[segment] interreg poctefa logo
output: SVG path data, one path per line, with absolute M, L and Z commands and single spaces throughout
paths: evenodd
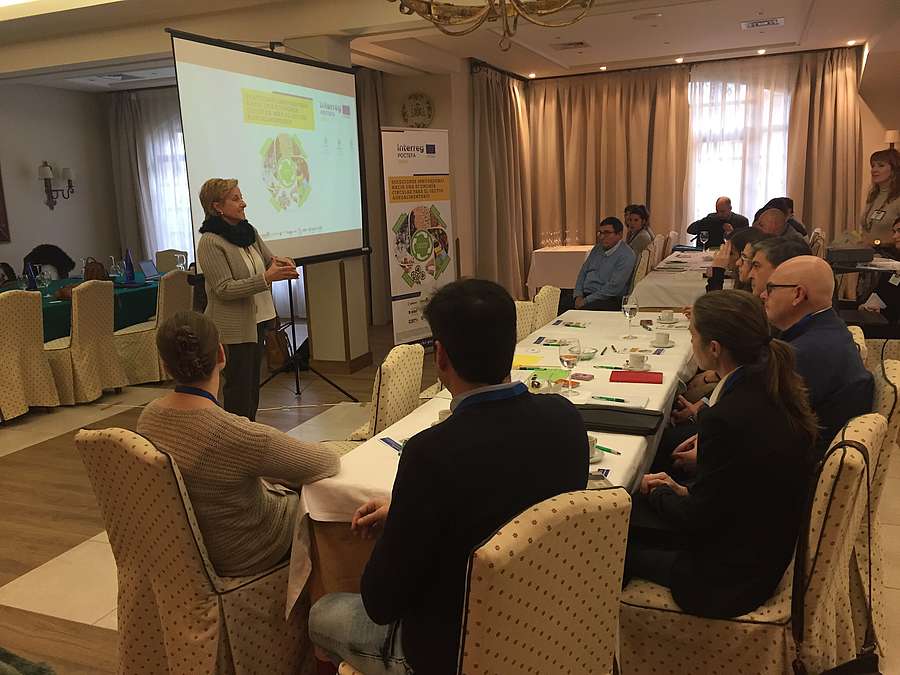
M 418 157 L 422 155 L 436 155 L 436 144 L 426 144 L 422 145 L 418 144 L 397 144 L 397 159 L 409 159 Z
M 336 104 L 323 102 L 320 102 L 319 107 L 319 114 L 323 117 L 339 117 L 337 116 L 349 117 L 351 113 L 351 110 L 349 105 Z

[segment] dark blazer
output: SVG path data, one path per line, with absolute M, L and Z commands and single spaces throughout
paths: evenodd
M 796 370 L 803 378 L 809 391 L 810 403 L 819 420 L 820 431 L 816 459 L 821 457 L 839 430 L 852 418 L 872 411 L 874 391 L 874 381 L 872 375 L 864 366 L 858 349 L 844 322 L 831 308 L 825 311 L 806 317 L 782 333 L 780 337 L 794 348 L 796 360 Z
M 733 375 L 716 404 L 699 416 L 697 474 L 688 496 L 680 496 L 665 486 L 650 493 L 648 502 L 667 525 L 684 537 L 685 550 L 679 553 L 672 571 L 672 593 L 679 606 L 689 613 L 712 617 L 735 617 L 755 609 L 771 597 L 792 558 L 803 511 L 812 465 L 812 449 L 799 432 L 792 430 L 781 406 L 769 398 L 760 372 L 744 368 Z
M 526 508 L 555 495 L 586 488 L 589 469 L 589 449 L 585 427 L 574 405 L 557 395 L 533 395 L 525 391 L 509 399 L 477 402 L 458 409 L 447 420 L 414 436 L 405 445 L 394 484 L 389 515 L 361 579 L 361 593 L 368 616 L 379 625 L 402 620 L 403 652 L 417 675 L 456 674 L 456 670 L 469 555 L 498 528 Z
M 749 227 L 749 222 L 746 217 L 736 212 L 732 212 L 728 219 L 722 220 L 717 213 L 713 212 L 701 219 L 690 224 L 687 230 L 688 234 L 699 235 L 701 231 L 707 231 L 709 234 L 708 247 L 721 246 L 724 242 L 726 238 L 723 227 L 726 222 L 731 224 L 734 230 L 741 228 Z

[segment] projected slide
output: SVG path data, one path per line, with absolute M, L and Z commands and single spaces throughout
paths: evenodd
M 177 38 L 174 43 L 194 225 L 197 231 L 205 218 L 198 197 L 201 185 L 210 177 L 237 178 L 247 206 L 247 217 L 276 254 L 305 259 L 363 247 L 363 221 L 358 131 L 354 77 L 344 70 L 331 70 Z

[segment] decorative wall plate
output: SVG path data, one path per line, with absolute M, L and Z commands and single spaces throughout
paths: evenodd
M 425 128 L 429 127 L 433 120 L 434 114 L 434 105 L 430 97 L 426 94 L 418 92 L 409 95 L 402 105 L 401 113 L 405 124 L 414 128 Z

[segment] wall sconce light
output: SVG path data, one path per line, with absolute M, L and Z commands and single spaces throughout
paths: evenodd
M 44 189 L 46 196 L 45 203 L 52 211 L 60 198 L 68 199 L 75 193 L 74 182 L 74 174 L 70 168 L 63 168 L 61 172 L 61 178 L 67 182 L 66 188 L 56 189 L 52 187 L 52 182 L 55 177 L 52 168 L 48 162 L 44 161 L 39 167 L 38 174 L 38 178 L 44 182 Z
M 894 149 L 896 144 L 900 143 L 900 131 L 895 129 L 893 130 L 886 130 L 884 139 L 884 143 L 889 144 L 890 149 Z

